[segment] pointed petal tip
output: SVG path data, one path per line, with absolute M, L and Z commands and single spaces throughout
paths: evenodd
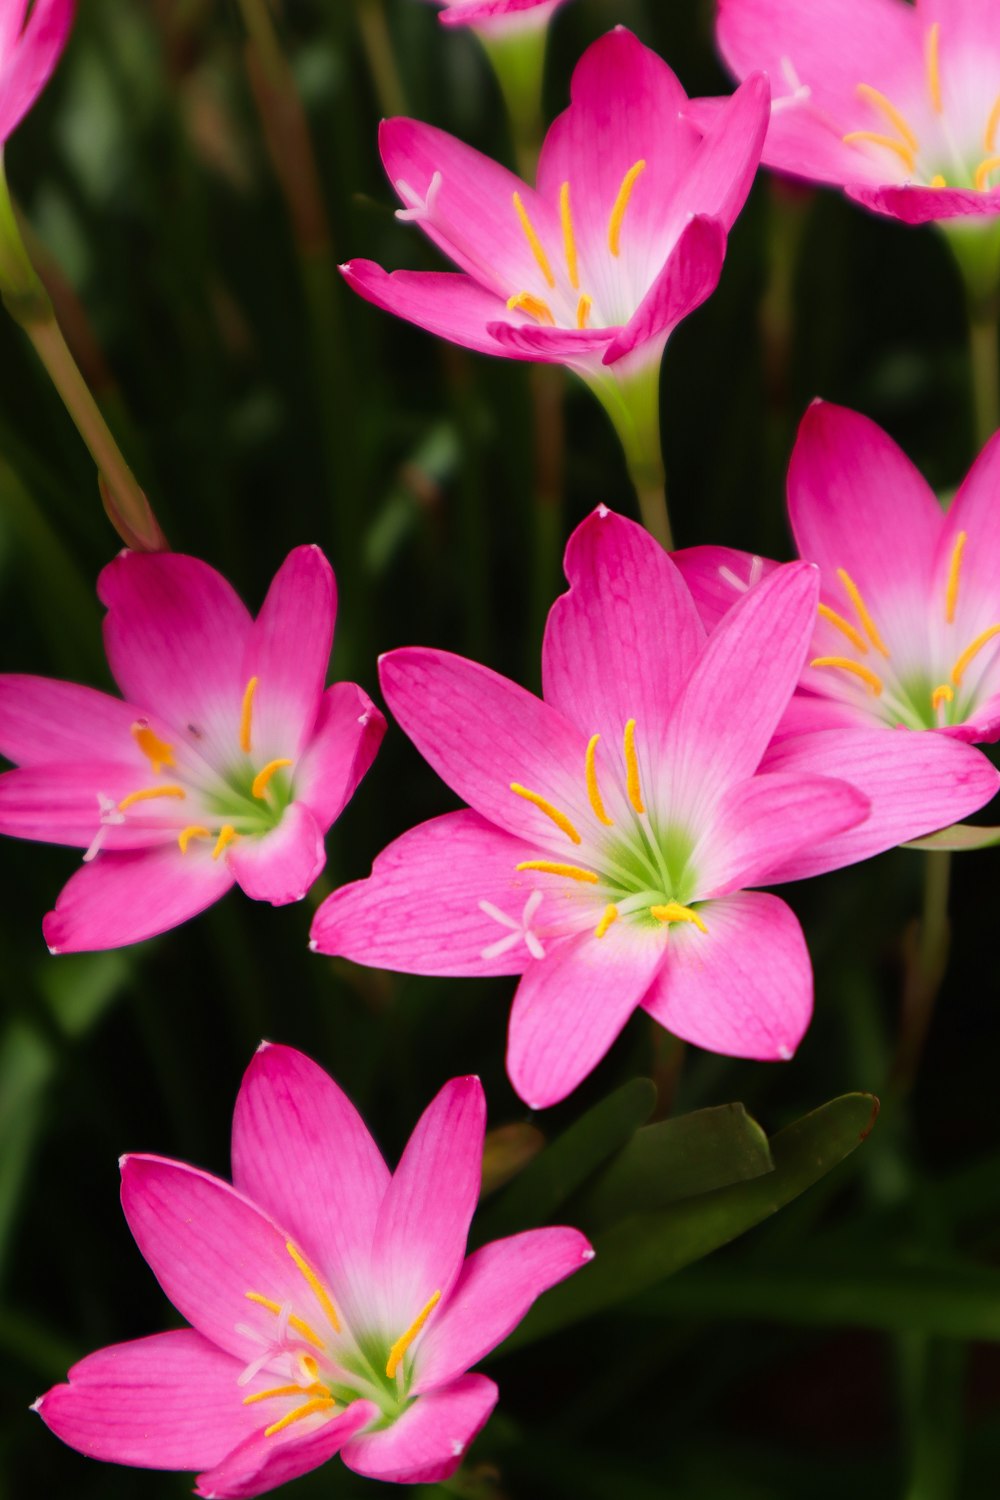
M 32 1412 L 41 1415 L 44 1401 L 49 1393 L 47 1392 L 40 1396 L 27 1408 Z
M 255 1056 L 258 1056 L 263 1053 L 272 1048 L 274 1044 L 265 1038 L 260 1041 L 255 1051 Z
M 318 953 L 320 950 L 318 940 L 315 938 L 310 938 L 308 943 L 309 951 L 313 953 Z
M 589 1243 L 581 1253 L 581 1260 L 585 1263 L 589 1262 L 595 1259 L 597 1253 Z

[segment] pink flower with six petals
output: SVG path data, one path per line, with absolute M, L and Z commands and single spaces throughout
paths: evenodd
M 45 87 L 58 61 L 69 33 L 74 11 L 72 0 L 36 0 L 28 16 L 28 0 L 5 0 L 0 7 L 0 149 Z

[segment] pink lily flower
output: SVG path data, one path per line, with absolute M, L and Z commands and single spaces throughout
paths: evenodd
M 36 0 L 28 17 L 28 0 L 5 0 L 0 9 L 0 149 L 45 87 L 58 61 L 68 36 L 74 13 L 73 0 Z
M 541 1228 L 485 1245 L 466 1259 L 466 1239 L 480 1189 L 486 1101 L 477 1077 L 449 1081 L 422 1115 L 393 1175 L 355 1108 L 329 1076 L 299 1051 L 263 1044 L 243 1079 L 233 1121 L 233 1186 L 193 1167 L 150 1155 L 122 1158 L 122 1206 L 136 1242 L 162 1288 L 191 1327 L 109 1347 L 84 1359 L 33 1407 L 57 1437 L 88 1456 L 132 1466 L 199 1471 L 196 1494 L 218 1500 L 257 1496 L 317 1467 L 339 1452 L 347 1468 L 374 1479 L 430 1484 L 449 1478 L 497 1403 L 495 1382 L 468 1370 L 507 1337 L 542 1292 L 579 1269 L 594 1253 L 574 1228 Z
M 370 878 L 335 892 L 319 909 L 312 928 L 315 948 L 369 965 L 425 975 L 522 975 L 511 1016 L 507 1063 L 513 1085 L 533 1108 L 563 1099 L 596 1066 L 639 1004 L 670 1031 L 711 1051 L 761 1059 L 789 1058 L 807 1027 L 812 1005 L 812 970 L 800 926 L 784 901 L 746 887 L 774 884 L 777 872 L 806 856 L 829 869 L 951 820 L 953 809 L 979 807 L 994 793 L 999 778 L 979 751 L 932 737 L 911 737 L 900 761 L 878 733 L 867 733 L 855 760 L 819 756 L 809 769 L 762 773 L 760 762 L 796 686 L 813 631 L 819 586 L 817 569 L 798 563 L 779 569 L 738 603 L 707 641 L 691 595 L 669 557 L 644 530 L 602 508 L 580 526 L 568 543 L 565 567 L 571 586 L 550 612 L 543 652 L 544 702 L 484 667 L 440 651 L 404 648 L 381 659 L 382 691 L 400 724 L 435 770 L 469 806 L 408 831 L 379 856 Z
M 44 920 L 43 933 L 53 953 L 126 945 L 165 931 L 203 910 L 237 883 L 249 897 L 279 905 L 302 898 L 325 865 L 324 833 L 340 814 L 375 755 L 386 723 L 359 686 L 340 682 L 324 691 L 335 617 L 336 589 L 332 569 L 317 547 L 299 547 L 283 563 L 255 620 L 223 576 L 194 557 L 123 552 L 101 572 L 97 592 L 108 610 L 103 627 L 108 661 L 125 701 L 87 687 L 32 676 L 0 675 L 0 751 L 18 767 L 0 776 L 0 833 L 85 848 L 84 861 Z
M 737 78 L 762 68 L 770 75 L 773 94 L 771 120 L 763 155 L 765 164 L 800 177 L 842 186 L 850 197 L 874 210 L 910 223 L 991 216 L 1000 212 L 1000 8 L 986 0 L 796 0 L 719 0 L 717 39 L 722 55 Z
M 455 27 L 464 26 L 475 27 L 487 35 L 500 37 L 512 35 L 530 30 L 544 30 L 552 16 L 566 0 L 434 0 L 443 6 L 439 19 L 443 25 Z

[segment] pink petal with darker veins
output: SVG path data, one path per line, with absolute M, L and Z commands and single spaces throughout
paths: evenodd
M 27 25 L 18 39 L 17 34 L 26 9 L 20 0 L 6 0 L 11 16 L 0 38 L 0 148 L 33 104 L 53 73 L 66 42 L 74 13 L 73 0 L 35 0 Z
M 275 576 L 248 638 L 240 678 L 244 684 L 254 677 L 259 678 L 253 701 L 252 740 L 255 754 L 264 761 L 280 756 L 298 757 L 314 728 L 324 689 L 333 639 L 337 598 L 333 569 L 317 546 L 301 546 L 290 552 Z
M 145 716 L 145 711 L 108 694 L 77 684 L 22 674 L 0 674 L 0 753 L 17 765 L 52 764 L 61 760 L 99 760 L 130 761 L 138 774 L 149 764 L 137 749 L 131 735 L 131 725 Z
M 438 1483 L 450 1477 L 460 1465 L 465 1452 L 490 1415 L 499 1395 L 496 1385 L 483 1375 L 464 1375 L 449 1385 L 418 1397 L 396 1421 L 382 1430 L 362 1433 L 346 1445 L 341 1456 L 346 1467 L 373 1479 L 406 1483 Z
M 372 1402 L 357 1400 L 345 1408 L 336 1407 L 331 1415 L 306 1419 L 268 1437 L 261 1432 L 243 1443 L 213 1468 L 199 1475 L 195 1494 L 206 1500 L 249 1500 L 289 1482 L 327 1462 L 362 1428 L 380 1417 L 379 1409 Z
M 385 718 L 362 689 L 352 683 L 334 683 L 323 695 L 313 736 L 294 769 L 294 797 L 309 807 L 321 829 L 326 830 L 336 821 L 371 765 L 386 730 Z
M 367 301 L 436 335 L 478 352 L 498 354 L 497 340 L 490 330 L 497 319 L 509 317 L 505 299 L 496 292 L 483 287 L 468 274 L 449 272 L 418 272 L 402 270 L 389 273 L 372 261 L 360 259 L 346 263 L 339 268 L 348 285 Z
M 725 256 L 726 232 L 718 220 L 695 215 L 682 231 L 665 264 L 627 324 L 616 336 L 603 355 L 604 365 L 612 365 L 648 343 L 653 345 L 653 355 L 658 360 L 663 343 L 678 324 L 705 301 L 716 288 Z
M 302 900 L 323 869 L 326 859 L 323 833 L 310 809 L 303 803 L 295 801 L 286 808 L 277 827 L 262 836 L 240 839 L 230 845 L 225 856 L 233 875 L 246 895 L 253 899 L 283 905 Z

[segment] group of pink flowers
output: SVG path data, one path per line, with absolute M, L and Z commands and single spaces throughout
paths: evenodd
M 475 661 L 411 645 L 380 660 L 381 693 L 398 724 L 466 806 L 412 828 L 380 854 L 370 877 L 330 894 L 312 921 L 314 950 L 409 974 L 519 976 L 507 1043 L 510 1080 L 532 1109 L 563 1100 L 601 1060 L 637 1006 L 678 1036 L 716 1052 L 763 1060 L 791 1058 L 810 1020 L 814 984 L 804 936 L 789 905 L 762 889 L 846 866 L 965 818 L 995 796 L 999 775 L 974 743 L 1000 739 L 1000 434 L 988 444 L 947 512 L 898 447 L 865 417 L 818 401 L 805 415 L 788 471 L 789 520 L 801 560 L 786 564 L 710 546 L 669 555 L 645 529 L 602 506 L 574 531 L 543 642 L 541 699 Z M 49 1427 L 82 1452 L 123 1463 L 198 1470 L 201 1496 L 256 1496 L 339 1453 L 357 1473 L 408 1483 L 446 1478 L 494 1406 L 496 1386 L 468 1369 L 510 1332 L 539 1292 L 582 1266 L 592 1252 L 574 1229 L 541 1229 L 464 1255 L 483 1151 L 484 1099 L 477 1079 L 453 1079 L 424 1113 L 394 1176 L 338 1086 L 299 1053 L 265 1046 L 243 1080 L 233 1132 L 233 1185 L 155 1156 L 123 1159 L 122 1205 L 141 1251 L 190 1329 L 101 1350 L 36 1405 Z M 598 393 L 625 437 L 672 329 L 712 292 L 758 163 L 843 187 L 855 200 L 908 221 L 947 220 L 972 235 L 1000 211 L 1000 9 L 981 0 L 719 0 L 719 48 L 742 83 L 730 100 L 689 100 L 669 67 L 621 27 L 594 43 L 577 64 L 568 107 L 547 133 L 534 186 L 432 125 L 386 120 L 379 147 L 401 209 L 460 269 L 388 273 L 367 260 L 344 266 L 346 281 L 367 300 L 474 351 L 567 364 Z M 281 566 L 256 618 L 217 571 L 188 555 L 122 552 L 99 577 L 108 663 L 122 696 L 25 675 L 0 677 L 0 832 L 85 851 L 43 928 L 53 954 L 114 947 L 152 937 L 192 917 L 231 889 L 276 905 L 303 899 L 324 867 L 324 838 L 372 763 L 387 725 L 360 686 L 326 682 L 337 601 L 333 572 L 317 547 L 298 547 Z M 49 76 L 70 26 L 67 0 L 6 0 L 0 10 L 0 136 L 6 138 Z M 450 0 L 440 19 L 517 37 L 546 26 L 560 0 Z

